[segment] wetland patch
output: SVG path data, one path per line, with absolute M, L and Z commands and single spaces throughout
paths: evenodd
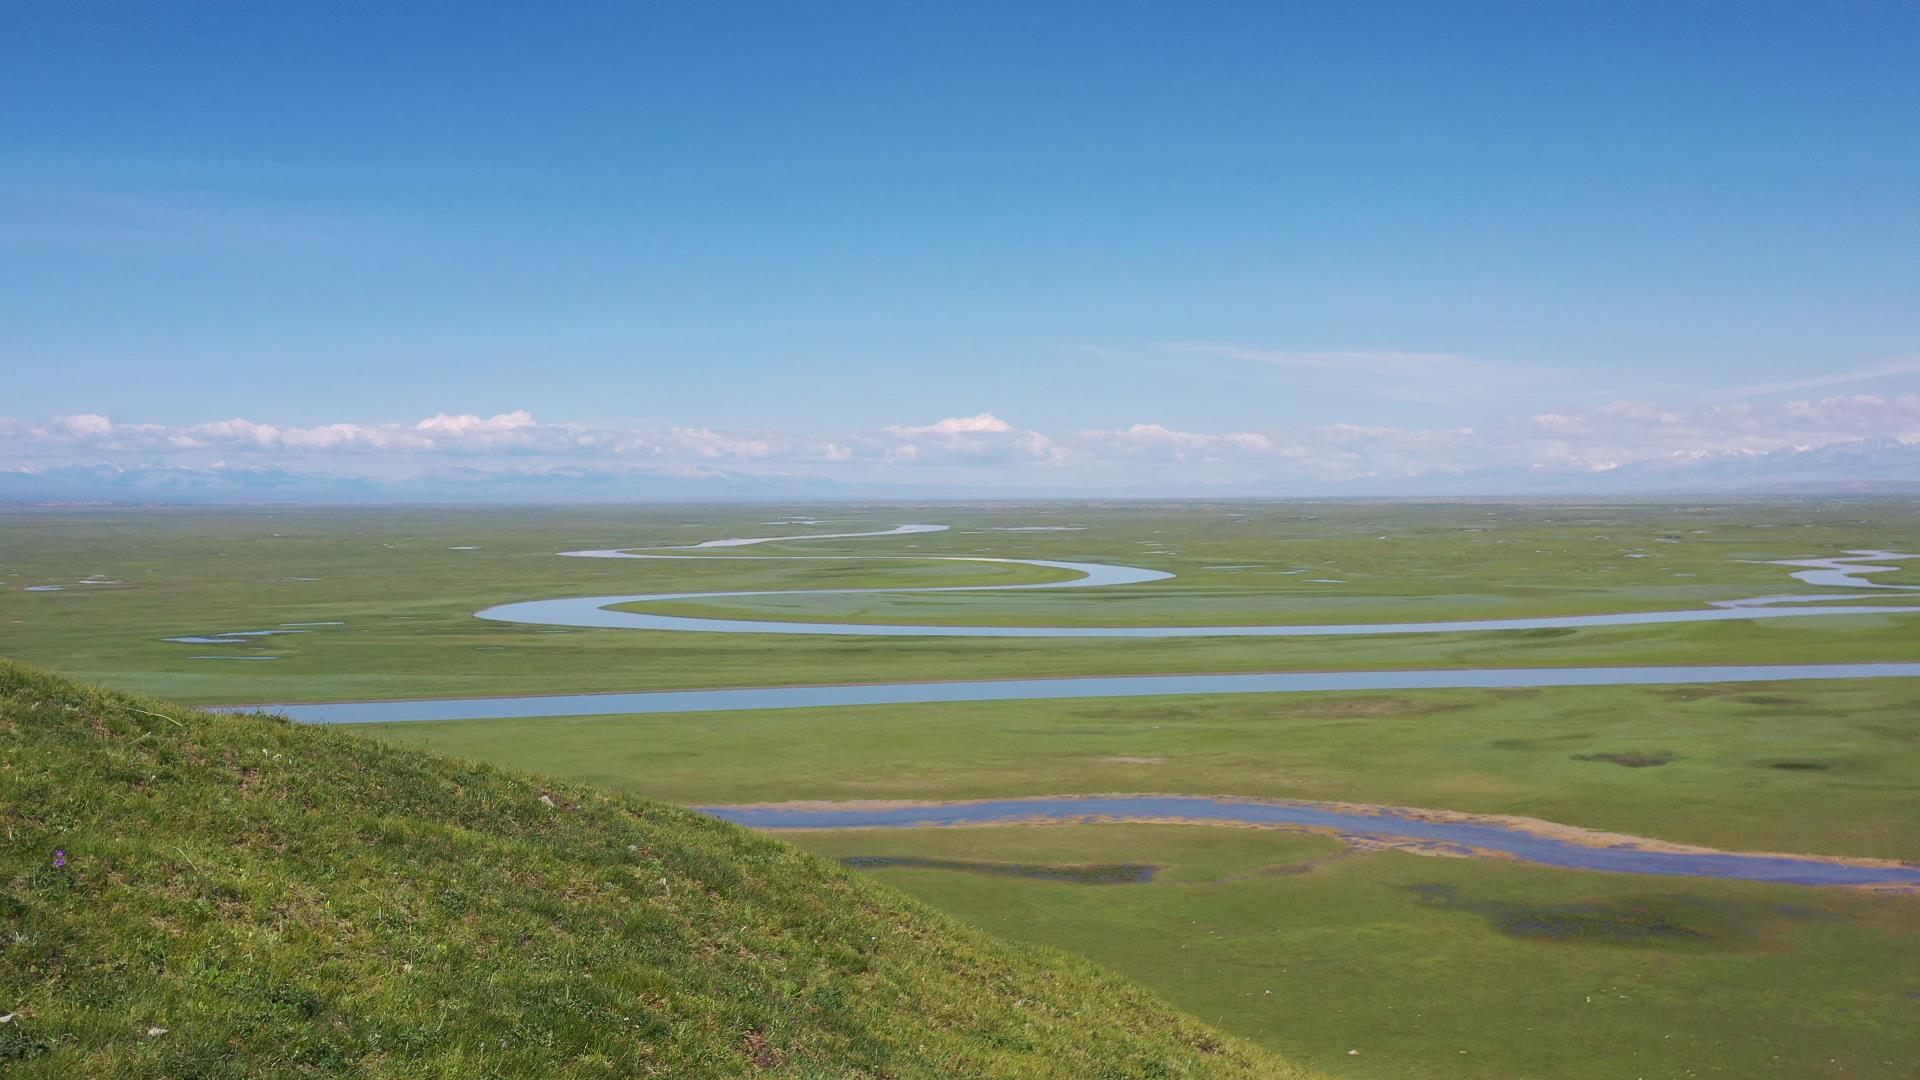
M 1237 825 L 1320 832 L 1368 849 L 1384 847 L 1425 855 L 1506 858 L 1557 868 L 1794 884 L 1909 890 L 1920 889 L 1920 866 L 1892 861 L 1720 851 L 1580 828 L 1536 819 L 1398 807 L 1223 796 L 1161 795 L 1100 795 L 1013 798 L 944 802 L 885 801 L 793 803 L 694 807 L 699 811 L 749 828 L 827 830 L 1120 823 Z

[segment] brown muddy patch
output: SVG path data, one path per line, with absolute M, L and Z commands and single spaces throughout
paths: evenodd
M 1160 765 L 1166 762 L 1168 758 L 1156 756 L 1137 756 L 1117 755 L 1095 758 L 1097 762 L 1108 764 L 1137 765 Z
M 1824 762 L 1797 760 L 1785 760 L 1760 763 L 1763 767 L 1786 771 L 1826 771 L 1834 768 L 1836 764 L 1829 762 Z
M 1572 760 L 1587 762 L 1603 762 L 1629 768 L 1645 768 L 1660 767 L 1673 761 L 1677 756 L 1671 752 L 1661 751 L 1657 752 L 1622 752 L 1579 754 L 1571 755 Z

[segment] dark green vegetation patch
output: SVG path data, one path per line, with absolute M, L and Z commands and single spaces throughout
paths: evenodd
M 1617 944 L 1651 944 L 1713 940 L 1714 932 L 1686 915 L 1700 904 L 1694 898 L 1682 896 L 1632 898 L 1599 903 L 1540 905 L 1497 900 L 1479 900 L 1464 895 L 1454 884 L 1420 883 L 1407 888 L 1431 906 L 1479 915 L 1496 931 L 1514 937 Z
M 1587 762 L 1604 762 L 1630 768 L 1647 768 L 1663 766 L 1674 760 L 1675 755 L 1670 752 L 1620 752 L 1577 754 L 1573 755 L 1573 760 Z

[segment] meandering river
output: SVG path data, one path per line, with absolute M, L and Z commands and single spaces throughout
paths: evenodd
M 1557 867 L 1823 885 L 1920 888 L 1920 867 L 1874 861 L 1710 851 L 1617 837 L 1601 843 L 1577 830 L 1484 817 L 1239 798 L 1176 795 L 1023 798 L 956 803 L 704 807 L 706 813 L 760 829 L 893 828 L 1056 821 L 1191 821 L 1324 830 L 1350 838 L 1424 846 L 1450 845 L 1460 853 L 1509 857 Z M 1404 670 L 1089 677 L 752 688 L 245 706 L 281 713 L 298 722 L 336 724 L 521 717 L 616 715 L 1077 698 L 1384 690 L 1642 685 L 1920 677 L 1920 663 L 1809 664 Z M 1867 589 L 1909 594 L 1920 587 L 1878 584 L 1865 578 L 1913 555 L 1859 549 L 1835 557 L 1781 560 L 1802 583 L 1853 592 L 1765 596 L 1716 602 L 1705 609 L 1503 619 L 1317 625 L 1073 627 L 832 623 L 685 617 L 610 610 L 615 605 L 757 596 L 1004 591 L 1126 586 L 1170 579 L 1165 571 L 1100 563 L 970 556 L 869 556 L 865 559 L 1016 564 L 1072 573 L 1070 580 L 1026 584 L 625 594 L 540 600 L 499 605 L 476 613 L 481 619 L 552 626 L 691 632 L 882 636 L 1140 638 L 1419 634 L 1920 612 L 1920 605 L 1859 603 Z M 883 531 L 721 539 L 668 549 L 567 551 L 570 557 L 636 559 L 710 558 L 848 561 L 854 556 L 719 556 L 662 553 L 747 547 L 779 541 L 911 535 L 942 531 L 946 526 L 910 524 Z
M 1460 669 L 1127 676 L 896 683 L 288 704 L 258 706 L 306 723 L 352 723 L 702 712 L 795 708 L 1143 696 L 1471 688 L 1636 685 L 1920 677 L 1920 663 L 1896 663 Z M 1832 604 L 1860 597 L 1861 590 L 1920 591 L 1920 586 L 1881 585 L 1863 576 L 1895 569 L 1888 562 L 1919 557 L 1890 551 L 1855 550 L 1836 557 L 1781 560 L 1805 584 L 1856 589 L 1847 594 L 1775 595 L 1716 602 L 1707 609 L 1505 619 L 1320 625 L 1083 627 L 888 625 L 695 618 L 609 610 L 610 605 L 733 597 L 912 592 L 989 592 L 1123 586 L 1171 579 L 1169 572 L 1112 564 L 977 556 L 720 556 L 659 553 L 738 548 L 782 541 L 900 536 L 945 531 L 944 524 L 904 524 L 885 530 L 776 537 L 723 538 L 669 548 L 584 550 L 561 553 L 570 557 L 624 559 L 743 559 L 793 561 L 946 561 L 1014 564 L 1072 572 L 1080 576 L 1066 581 L 991 585 L 657 593 L 536 600 L 490 607 L 476 614 L 483 619 L 544 625 L 702 632 L 903 636 L 1126 637 L 1279 636 L 1435 633 L 1919 612 L 1920 605 Z
M 1858 604 L 1862 594 L 1774 595 L 1714 602 L 1704 609 L 1536 617 L 1351 624 L 1295 624 L 1203 626 L 1025 626 L 846 623 L 688 617 L 611 609 L 638 604 L 764 596 L 992 592 L 1126 586 L 1170 579 L 1175 575 L 1159 570 L 1100 563 L 973 556 L 732 556 L 738 558 L 791 561 L 928 561 L 1014 564 L 1068 572 L 1079 576 L 1056 582 L 990 585 L 678 592 L 555 598 L 497 605 L 475 613 L 484 620 L 554 626 L 684 632 L 851 636 L 1109 638 L 1276 637 L 1457 633 L 1920 612 L 1920 605 Z M 1888 551 L 1862 550 L 1827 559 L 1787 560 L 1777 564 L 1805 568 L 1791 575 L 1810 584 L 1907 593 L 1920 587 L 1879 585 L 1860 576 L 1895 568 L 1871 563 L 1917 557 Z M 740 547 L 783 540 L 884 536 L 942 531 L 945 525 L 905 525 L 879 532 L 715 540 L 691 547 Z M 564 552 L 569 557 L 637 559 L 694 559 L 714 556 L 659 554 L 684 548 L 641 550 L 611 549 Z

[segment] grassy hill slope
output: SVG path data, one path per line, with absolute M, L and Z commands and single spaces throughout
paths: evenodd
M 434 757 L 341 733 L 255 717 L 219 716 L 101 691 L 0 661 L 0 1017 L 0 1071 L 10 1076 L 777 1076 L 1268 1077 L 1300 1074 L 1067 955 L 1006 945 L 790 846 L 660 804 Z

